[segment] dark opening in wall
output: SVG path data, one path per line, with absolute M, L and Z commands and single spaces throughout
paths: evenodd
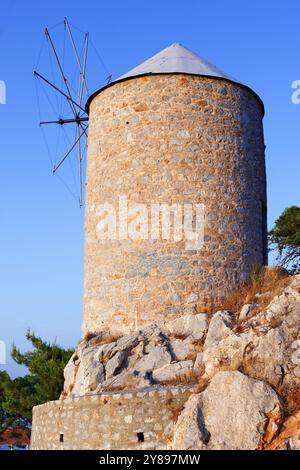
M 137 434 L 138 442 L 144 442 L 144 433 L 142 432 L 138 432 Z
M 60 443 L 64 442 L 64 434 L 62 433 L 60 433 L 59 440 L 59 442 L 62 442 Z

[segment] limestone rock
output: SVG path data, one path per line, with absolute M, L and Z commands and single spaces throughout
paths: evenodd
M 300 339 L 296 339 L 298 340 L 293 341 L 291 345 L 292 350 L 295 350 L 300 349 Z
M 137 361 L 134 367 L 135 371 L 140 372 L 153 371 L 151 370 L 157 369 L 167 364 L 170 364 L 172 360 L 172 357 L 166 346 L 157 346 L 153 347 L 149 353 L 141 358 L 141 359 Z
M 182 340 L 183 339 L 172 339 L 170 343 L 170 347 L 172 350 L 173 355 L 175 356 L 176 360 L 181 361 L 182 361 L 188 358 L 192 355 L 197 353 L 196 349 L 194 345 L 194 340 L 193 336 L 188 336 L 188 337 Z
M 64 370 L 64 387 L 63 394 L 66 396 L 71 393 L 74 387 L 75 379 L 76 379 L 77 367 L 75 363 L 75 362 L 78 358 L 77 354 L 78 353 L 74 352 L 66 366 Z
M 132 371 L 126 370 L 115 376 L 111 377 L 97 387 L 96 393 L 100 393 L 103 391 L 119 390 L 130 389 L 128 390 L 137 389 L 141 389 L 152 385 L 152 381 L 150 376 L 145 373 L 132 373 Z
M 194 293 L 192 293 L 188 296 L 187 301 L 188 303 L 192 304 L 196 304 L 198 302 L 199 298 L 198 294 Z
M 253 315 L 249 315 L 242 321 L 225 311 L 220 311 L 211 316 L 201 313 L 179 317 L 174 320 L 150 325 L 145 328 L 115 339 L 108 332 L 95 335 L 90 338 L 80 341 L 74 354 L 65 368 L 65 384 L 61 398 L 104 390 L 114 389 L 141 388 L 151 384 L 151 376 L 158 383 L 162 382 L 170 383 L 178 377 L 185 377 L 181 365 L 192 361 L 191 378 L 191 384 L 197 375 L 204 387 L 218 372 L 241 370 L 250 377 L 267 382 L 295 409 L 295 398 L 299 389 L 300 367 L 300 348 L 299 329 L 300 307 L 300 276 L 294 276 L 290 285 L 271 301 L 268 307 Z M 251 310 L 253 304 L 248 304 L 244 309 Z M 102 341 L 112 340 L 104 345 Z
M 84 383 L 83 394 L 94 391 L 100 382 L 101 384 L 104 380 L 104 368 L 102 364 L 98 364 L 86 371 L 86 372 L 84 376 Z
M 212 345 L 208 348 L 205 342 L 203 354 L 203 361 L 205 368 L 205 372 L 208 377 L 213 377 L 215 373 L 221 370 L 238 370 L 241 366 L 243 362 L 244 352 L 245 349 L 250 340 L 249 335 L 241 336 L 236 335 L 233 331 L 229 330 L 226 337 L 218 343 L 214 342 L 208 343 Z
M 129 351 L 138 345 L 143 338 L 143 334 L 139 330 L 132 333 L 119 338 L 119 339 L 110 343 L 104 344 L 98 347 L 97 354 L 99 361 L 105 361 L 110 360 L 115 354 L 124 351 Z
M 122 337 L 117 340 L 115 348 L 118 351 L 130 350 L 139 344 L 143 337 L 141 331 L 137 331 L 130 334 Z
M 300 366 L 296 366 L 293 371 L 293 372 L 295 376 L 295 377 L 300 378 Z
M 208 348 L 216 345 L 223 339 L 231 333 L 232 320 L 229 312 L 223 311 L 219 311 L 214 314 L 210 322 L 209 327 L 205 341 L 204 348 Z
M 289 286 L 273 299 L 267 307 L 254 314 L 255 303 L 244 305 L 238 317 L 225 311 L 220 311 L 210 316 L 203 314 L 188 314 L 173 320 L 151 325 L 116 339 L 108 332 L 90 336 L 80 342 L 64 371 L 65 382 L 62 398 L 114 391 L 139 391 L 155 385 L 165 392 L 170 385 L 182 383 L 197 384 L 191 397 L 186 404 L 175 425 L 173 444 L 173 449 L 299 449 L 299 423 L 300 357 L 299 321 L 300 317 L 300 276 L 295 276 Z M 196 297 L 189 297 L 191 307 Z M 261 297 L 257 295 L 258 303 Z
M 119 351 L 106 363 L 105 368 L 106 379 L 107 379 L 118 374 L 121 370 L 126 364 L 127 356 L 127 351 Z
M 95 355 L 98 361 L 103 362 L 109 360 L 118 350 L 116 341 L 111 343 L 103 344 L 99 346 L 99 347 L 95 349 Z
M 294 277 L 290 285 L 290 288 L 294 290 L 295 291 L 297 291 L 300 295 L 300 274 L 299 274 L 295 276 Z
M 190 449 L 249 450 L 257 448 L 264 433 L 264 427 L 267 413 L 275 409 L 280 409 L 280 403 L 277 395 L 272 388 L 263 382 L 252 379 L 237 371 L 225 371 L 216 374 L 205 391 L 200 394 L 190 397 L 175 427 L 173 442 L 173 449 Z
M 213 379 L 208 387 L 203 394 L 203 407 L 202 407 L 205 424 L 211 436 L 209 447 L 213 449 L 255 449 L 258 445 L 261 437 L 264 431 L 265 415 L 276 407 L 280 408 L 280 403 L 278 397 L 271 387 L 263 382 L 248 377 L 237 371 L 231 372 L 220 372 Z
M 169 340 L 167 335 L 165 331 L 157 326 L 155 324 L 153 327 L 148 329 L 144 331 L 143 338 L 144 354 L 148 354 L 150 352 L 155 348 L 162 346 L 163 346 L 168 349 L 169 347 Z
M 287 315 L 291 307 L 291 299 L 289 291 L 286 290 L 283 295 L 274 298 L 272 302 L 269 305 L 266 314 L 266 318 L 272 327 L 280 325 L 285 315 Z
M 206 376 L 211 377 L 220 370 L 236 370 L 242 365 L 244 350 L 249 341 L 248 335 L 241 337 L 235 334 L 232 329 L 232 322 L 230 314 L 227 312 L 220 311 L 213 315 L 208 331 L 203 350 L 203 361 L 205 368 Z
M 184 409 L 178 418 L 174 431 L 172 446 L 173 450 L 200 450 L 205 449 L 205 445 L 208 441 L 210 436 L 203 425 L 203 420 L 201 408 L 201 397 L 198 395 L 191 395 L 185 405 Z
M 204 373 L 205 369 L 205 365 L 203 359 L 203 352 L 199 352 L 196 357 L 193 368 L 195 373 L 198 375 L 202 375 Z
M 95 353 L 94 348 L 88 348 L 83 351 L 77 373 L 76 378 L 75 384 L 72 393 L 76 396 L 80 396 L 95 390 L 100 383 L 104 381 L 104 368 L 102 364 L 95 358 Z
M 239 321 L 243 321 L 247 319 L 251 313 L 257 306 L 257 304 L 245 304 L 242 308 L 239 315 Z
M 275 387 L 279 386 L 288 389 L 293 389 L 299 387 L 299 381 L 293 371 L 297 366 L 298 348 L 296 347 L 299 336 L 300 304 L 300 295 L 297 289 L 298 283 L 297 275 L 296 279 L 284 290 L 282 294 L 274 299 L 270 304 L 265 312 L 263 312 L 255 318 L 249 324 L 252 329 L 252 339 L 245 352 L 243 363 L 243 367 L 246 373 L 256 378 L 267 381 Z M 260 325 L 264 325 L 266 331 L 261 335 L 259 331 Z
M 190 335 L 196 340 L 202 339 L 206 332 L 208 327 L 207 314 L 200 313 L 198 314 L 192 314 L 183 316 L 176 319 L 171 322 L 169 322 L 165 325 L 167 330 L 169 334 L 173 335 L 177 335 L 181 336 L 186 337 Z
M 282 381 L 284 373 L 284 368 L 288 361 L 285 356 L 286 348 L 288 345 L 288 333 L 285 328 L 276 328 L 268 331 L 265 335 L 258 337 L 252 334 L 252 340 L 249 344 L 245 352 L 243 363 L 244 369 L 247 374 L 258 379 L 264 380 L 273 385 L 276 386 Z
M 192 373 L 193 367 L 193 361 L 189 360 L 187 361 L 183 361 L 170 364 L 166 364 L 166 365 L 158 369 L 153 370 L 152 374 L 152 378 L 154 382 L 164 383 L 171 382 L 177 383 L 175 382 L 181 378 L 188 377 Z
M 229 315 L 225 312 L 218 312 L 212 317 L 204 345 L 203 358 L 206 375 L 211 378 L 220 370 L 237 370 L 242 368 L 247 375 L 257 379 L 266 381 L 275 387 L 283 387 L 288 390 L 300 386 L 297 377 L 297 371 L 300 348 L 295 347 L 299 332 L 300 306 L 300 296 L 296 288 L 292 288 L 293 285 L 297 287 L 298 283 L 293 283 L 278 296 L 274 298 L 266 310 L 259 313 L 244 322 L 242 330 L 237 333 Z

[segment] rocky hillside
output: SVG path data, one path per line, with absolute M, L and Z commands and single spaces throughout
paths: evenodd
M 158 325 L 154 324 L 142 330 L 117 338 L 109 337 L 106 333 L 93 334 L 81 341 L 65 369 L 65 384 L 61 399 L 112 390 L 137 390 L 157 384 L 162 387 L 172 384 L 184 383 L 193 385 L 193 392 L 174 425 L 174 436 L 170 448 L 179 449 L 300 449 L 300 390 L 299 386 L 300 370 L 300 342 L 299 329 L 300 307 L 300 275 L 290 278 L 290 283 L 263 309 L 259 303 L 244 305 L 239 312 L 218 311 L 213 314 L 195 313 Z

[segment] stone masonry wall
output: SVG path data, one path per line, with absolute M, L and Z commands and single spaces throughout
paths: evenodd
M 168 448 L 173 432 L 176 420 L 191 392 L 189 387 L 178 387 L 159 388 L 159 387 L 137 392 L 104 393 L 100 395 L 89 395 L 72 399 L 49 402 L 33 408 L 33 422 L 31 444 L 33 450 L 50 450 L 125 449 L 163 449 Z
M 265 238 L 265 207 L 266 203 L 264 149 L 261 106 L 255 96 L 245 89 L 231 82 L 195 76 L 177 75 L 154 75 L 150 77 L 139 77 L 117 83 L 105 89 L 92 100 L 90 107 L 86 201 L 85 254 L 84 332 L 108 330 L 121 334 L 152 323 L 169 320 L 187 313 L 200 312 L 207 299 L 226 295 L 248 276 L 254 263 L 262 264 Z M 100 204 L 107 202 L 117 207 L 119 195 L 125 195 L 130 203 L 205 204 L 204 246 L 199 250 L 187 250 L 185 240 L 175 242 L 171 240 L 98 240 L 96 229 L 99 219 L 98 208 Z

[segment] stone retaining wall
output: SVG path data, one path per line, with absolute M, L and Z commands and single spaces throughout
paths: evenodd
M 191 393 L 191 387 L 183 386 L 175 387 L 154 387 L 142 391 L 111 393 L 104 393 L 100 395 L 91 395 L 65 400 L 53 401 L 33 408 L 33 420 L 31 444 L 33 450 L 100 449 L 166 449 L 172 437 L 175 423 L 180 412 Z

